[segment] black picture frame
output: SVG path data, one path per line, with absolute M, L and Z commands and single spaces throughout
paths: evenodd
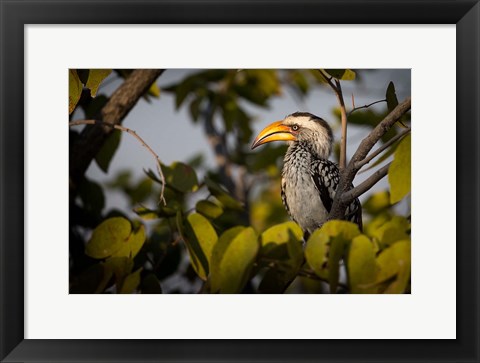
M 352 1 L 294 1 L 217 1 L 209 0 L 187 1 L 131 1 L 85 0 L 23 1 L 1 0 L 0 136 L 1 140 L 0 229 L 1 286 L 0 297 L 0 359 L 5 362 L 116 361 L 189 361 L 273 362 L 277 361 L 380 362 L 426 361 L 431 362 L 479 362 L 479 185 L 479 169 L 480 7 L 478 0 L 448 1 Z M 24 339 L 24 193 L 24 141 L 24 24 L 63 24 L 210 24 L 227 23 L 256 24 L 456 24 L 457 50 L 457 117 L 456 121 L 457 183 L 457 252 L 457 339 L 453 340 L 30 340 Z M 445 187 L 445 193 L 454 193 Z M 436 213 L 432 207 L 432 219 Z

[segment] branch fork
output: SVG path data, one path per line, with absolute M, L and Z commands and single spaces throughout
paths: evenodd
M 357 197 L 364 193 L 368 190 L 387 174 L 390 164 L 388 164 L 378 170 L 362 183 L 356 187 L 349 189 L 352 183 L 354 178 L 360 169 L 387 148 L 410 132 L 410 128 L 405 130 L 387 143 L 369 155 L 368 154 L 373 147 L 386 132 L 411 108 L 411 99 L 409 96 L 391 112 L 372 130 L 368 136 L 364 138 L 346 168 L 341 171 L 340 180 L 330 213 L 328 219 L 342 219 L 347 206 Z

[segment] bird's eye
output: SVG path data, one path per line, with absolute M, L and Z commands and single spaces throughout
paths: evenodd
M 299 130 L 299 126 L 297 125 L 293 125 L 292 128 L 293 131 L 298 131 Z

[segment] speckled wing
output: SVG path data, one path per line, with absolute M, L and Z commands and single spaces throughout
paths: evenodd
M 321 160 L 317 159 L 312 162 L 312 178 L 321 198 L 323 204 L 327 211 L 330 212 L 333 204 L 333 200 L 339 183 L 339 170 L 336 164 L 328 160 Z M 345 215 L 345 219 L 353 222 L 359 225 L 360 229 L 362 229 L 362 213 L 360 201 L 356 198 L 347 208 Z
M 313 160 L 311 169 L 312 173 L 312 178 L 317 189 L 320 195 L 320 197 L 325 208 L 330 213 L 333 202 L 335 196 L 335 192 L 339 182 L 339 172 L 338 168 L 334 163 L 327 160 Z

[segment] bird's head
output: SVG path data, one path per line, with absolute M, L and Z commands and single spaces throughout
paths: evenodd
M 274 141 L 286 141 L 291 143 L 297 142 L 302 143 L 309 147 L 311 151 L 315 153 L 321 158 L 327 159 L 330 154 L 332 146 L 333 138 L 332 130 L 326 121 L 312 114 L 304 112 L 297 112 L 288 116 L 284 119 L 273 123 L 264 128 L 258 135 L 254 141 L 251 148 L 253 149 L 260 145 Z

